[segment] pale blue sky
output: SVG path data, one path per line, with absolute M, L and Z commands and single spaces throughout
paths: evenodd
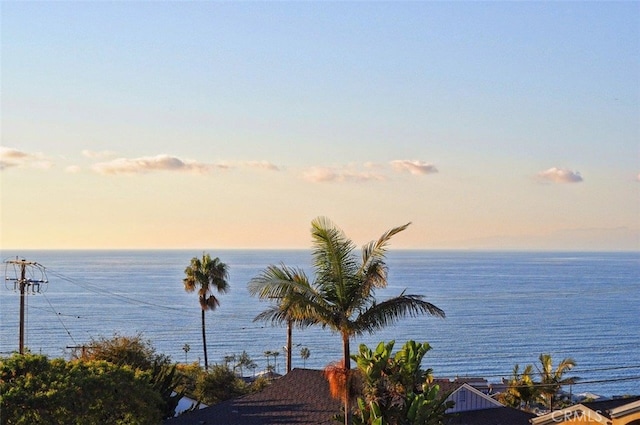
M 412 220 L 413 226 L 397 239 L 396 246 L 413 248 L 640 249 L 640 2 L 111 2 L 1 2 L 2 19 L 2 246 L 44 248 L 176 248 L 309 247 L 309 221 L 319 215 L 329 216 L 360 244 L 389 228 Z

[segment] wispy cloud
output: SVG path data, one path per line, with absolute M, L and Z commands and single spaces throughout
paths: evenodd
M 94 164 L 91 168 L 96 172 L 107 175 L 128 174 L 141 174 L 166 171 L 173 172 L 189 172 L 202 174 L 211 172 L 217 169 L 222 170 L 237 168 L 249 168 L 273 171 L 279 171 L 279 167 L 270 162 L 254 160 L 248 161 L 225 161 L 214 163 L 209 163 L 185 159 L 166 154 L 161 154 L 154 156 L 150 156 L 135 158 L 119 158 Z M 82 155 L 92 158 L 102 158 L 112 156 L 113 152 L 109 151 L 93 152 L 84 150 Z
M 354 182 L 377 181 L 385 180 L 384 176 L 377 173 L 361 171 L 355 170 L 349 167 L 344 168 L 326 167 L 311 167 L 304 172 L 303 177 L 305 180 L 316 183 L 333 182 L 345 182 L 349 181 Z
M 40 153 L 28 153 L 17 149 L 0 146 L 0 170 L 3 170 L 14 167 L 27 167 L 43 169 L 53 168 L 53 162 L 47 159 Z
M 551 182 L 556 183 L 575 183 L 582 182 L 583 178 L 579 172 L 561 168 L 554 167 L 540 172 L 537 175 L 539 180 Z
M 418 160 L 395 160 L 390 162 L 391 166 L 398 172 L 408 172 L 413 175 L 422 175 L 435 173 L 439 172 L 435 165 Z
M 224 165 L 210 164 L 189 160 L 183 160 L 174 156 L 162 154 L 153 157 L 125 158 L 118 158 L 110 161 L 97 163 L 93 165 L 92 169 L 99 173 L 108 175 L 125 174 L 145 174 L 145 173 L 166 171 L 179 172 L 208 173 L 214 169 L 224 169 L 229 167 Z

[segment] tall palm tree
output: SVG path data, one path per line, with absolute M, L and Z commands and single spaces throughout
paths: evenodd
M 218 257 L 211 259 L 210 255 L 203 253 L 202 259 L 195 257 L 192 258 L 190 264 L 185 270 L 186 277 L 183 280 L 184 287 L 187 292 L 192 292 L 197 289 L 201 311 L 202 334 L 203 342 L 205 370 L 208 370 L 208 363 L 205 324 L 205 312 L 208 310 L 214 310 L 221 304 L 213 292 L 226 293 L 229 289 L 228 277 L 229 277 L 227 264 L 221 262 Z
M 575 383 L 578 378 L 572 377 L 568 378 L 564 378 L 565 373 L 571 370 L 576 364 L 575 360 L 571 358 L 564 358 L 554 370 L 553 365 L 551 354 L 540 354 L 539 359 L 540 363 L 539 372 L 541 376 L 540 391 L 542 399 L 548 404 L 549 410 L 553 410 L 555 402 L 555 397 L 563 385 L 570 385 Z
M 280 265 L 282 266 L 268 266 L 261 274 L 250 281 L 248 289 L 251 296 L 258 295 L 260 299 L 275 299 L 278 303 L 255 316 L 254 321 L 270 321 L 275 324 L 285 323 L 287 327 L 286 358 L 286 372 L 291 372 L 292 356 L 292 327 L 297 326 L 302 328 L 313 323 L 313 321 L 305 318 L 303 312 L 299 308 L 300 292 L 310 290 L 309 281 L 302 270 Z M 273 291 L 276 286 L 279 290 Z
M 250 291 L 260 294 L 261 298 L 287 299 L 287 311 L 294 319 L 327 327 L 341 335 L 343 351 L 343 368 L 348 371 L 350 367 L 350 341 L 352 337 L 374 332 L 406 316 L 416 316 L 420 314 L 428 314 L 444 318 L 445 312 L 432 304 L 423 300 L 423 296 L 402 293 L 397 296 L 378 303 L 375 297 L 375 290 L 387 286 L 387 267 L 384 261 L 388 243 L 394 235 L 406 229 L 410 223 L 392 229 L 384 233 L 378 240 L 370 242 L 362 247 L 360 261 L 354 253 L 356 246 L 346 235 L 327 218 L 319 217 L 312 221 L 311 230 L 313 245 L 312 253 L 315 278 L 312 285 L 301 270 L 289 269 L 282 265 L 279 270 L 287 270 L 296 275 L 296 279 L 258 279 L 250 282 Z M 348 406 L 345 404 L 345 420 L 348 413 Z

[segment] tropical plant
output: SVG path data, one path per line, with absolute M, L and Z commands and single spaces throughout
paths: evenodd
M 554 369 L 551 355 L 542 353 L 539 357 L 540 365 L 538 369 L 540 376 L 539 393 L 542 400 L 549 409 L 553 410 L 556 403 L 556 397 L 562 386 L 574 384 L 579 378 L 574 377 L 564 378 L 565 373 L 571 370 L 576 364 L 575 360 L 571 358 L 564 358 Z
M 300 353 L 301 358 L 303 361 L 303 367 L 306 367 L 306 360 L 309 359 L 309 358 L 311 354 L 309 348 L 305 347 L 302 347 Z
M 287 355 L 286 360 L 286 373 L 290 372 L 292 367 L 292 330 L 294 326 L 301 328 L 311 325 L 313 321 L 305 317 L 304 312 L 299 310 L 299 293 L 303 287 L 305 291 L 310 290 L 308 280 L 302 270 L 288 267 L 284 265 L 278 266 L 271 265 L 249 283 L 249 292 L 251 296 L 259 295 L 259 299 L 276 300 L 277 304 L 267 309 L 256 316 L 253 321 L 269 321 L 273 324 L 287 324 L 287 339 L 285 349 Z M 279 291 L 273 292 L 274 285 L 280 285 Z
M 187 343 L 185 343 L 182 349 L 185 353 L 185 363 L 189 362 L 188 361 L 187 355 L 190 350 L 190 345 Z
M 237 357 L 237 361 L 236 366 L 240 371 L 240 376 L 243 376 L 243 367 L 252 368 L 252 366 L 256 366 L 254 362 L 246 351 L 244 351 Z
M 235 370 L 235 367 L 236 355 L 234 354 L 230 355 L 228 355 L 223 358 L 224 365 L 228 367 L 229 365 L 229 364 L 233 363 L 234 365 L 233 369 Z
M 533 380 L 533 365 L 527 365 L 520 374 L 518 363 L 514 367 L 511 378 L 507 381 L 507 389 L 499 395 L 499 401 L 508 406 L 526 410 L 530 410 L 532 402 L 535 401 L 538 395 L 538 388 Z
M 205 312 L 208 310 L 214 310 L 221 304 L 213 292 L 225 293 L 229 290 L 228 275 L 228 268 L 226 264 L 220 261 L 217 257 L 212 259 L 209 254 L 203 254 L 201 259 L 195 256 L 191 260 L 190 264 L 185 270 L 186 277 L 183 280 L 184 287 L 187 292 L 192 292 L 197 290 L 201 309 L 201 320 L 205 370 L 208 370 L 208 362 L 206 338 L 205 325 Z
M 277 363 L 277 357 L 278 357 L 280 353 L 278 351 L 274 351 L 273 350 L 272 355 L 274 359 L 274 368 L 276 373 L 278 372 Z
M 429 344 L 409 341 L 393 356 L 394 341 L 388 343 L 380 342 L 374 351 L 363 344 L 360 345 L 358 354 L 351 356 L 356 363 L 362 385 L 357 402 L 358 409 L 354 417 L 354 425 L 398 425 L 402 424 L 421 425 L 436 425 L 441 424 L 446 410 L 454 404 L 446 400 L 449 394 L 441 394 L 437 385 L 433 385 L 432 369 L 421 369 L 422 359 L 431 348 Z
M 250 294 L 259 294 L 261 299 L 287 299 L 286 311 L 294 320 L 327 327 L 341 335 L 343 351 L 343 367 L 348 371 L 350 367 L 350 338 L 372 332 L 394 323 L 402 317 L 428 314 L 444 318 L 444 311 L 424 300 L 422 295 L 402 294 L 378 303 L 375 297 L 375 290 L 387 287 L 387 267 L 384 260 L 390 238 L 409 227 L 409 223 L 389 230 L 378 239 L 370 242 L 362 247 L 360 261 L 354 251 L 357 245 L 327 218 L 319 217 L 311 222 L 313 246 L 312 254 L 315 277 L 312 285 L 303 270 L 272 266 L 260 276 L 249 283 Z M 278 269 L 282 273 L 269 280 L 271 271 Z M 271 309 L 273 315 L 283 314 L 276 309 Z M 345 412 L 349 413 L 346 404 Z

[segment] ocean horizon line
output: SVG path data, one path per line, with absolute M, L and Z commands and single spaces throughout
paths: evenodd
M 172 252 L 202 251 L 202 252 L 225 251 L 231 251 L 235 252 L 242 251 L 272 252 L 276 251 L 291 252 L 313 251 L 311 247 L 283 248 L 246 247 L 248 248 L 0 248 L 0 253 L 14 251 L 37 252 L 69 251 L 70 252 L 86 251 L 97 252 L 150 252 L 155 251 Z M 640 248 L 636 249 L 564 249 L 560 248 L 556 249 L 524 248 L 425 248 L 389 247 L 386 253 L 399 252 L 428 252 L 461 253 L 467 252 L 474 253 L 589 253 L 635 253 L 640 254 Z M 358 250 L 361 247 L 357 245 L 354 251 Z

